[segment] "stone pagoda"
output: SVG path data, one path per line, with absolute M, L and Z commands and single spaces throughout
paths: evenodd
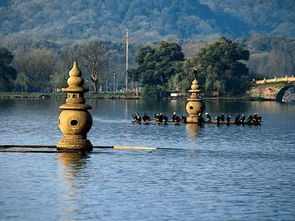
M 59 107 L 62 111 L 59 116 L 58 125 L 63 134 L 63 138 L 58 142 L 57 146 L 57 150 L 61 150 L 65 151 L 67 150 L 71 151 L 75 150 L 80 151 L 92 151 L 92 146 L 91 142 L 87 138 L 87 134 L 90 129 L 92 125 L 92 118 L 88 110 L 92 108 L 90 105 L 85 104 L 84 93 L 88 91 L 88 89 L 83 88 L 84 80 L 81 76 L 81 71 L 79 70 L 77 62 L 75 61 L 72 68 L 69 73 L 69 77 L 67 81 L 69 87 L 65 88 L 62 88 L 62 91 L 67 93 L 66 103 Z
M 191 90 L 189 90 L 190 96 L 187 100 L 188 102 L 186 105 L 186 110 L 189 115 L 187 118 L 187 123 L 198 123 L 199 116 L 203 113 L 205 109 L 205 105 L 201 97 L 202 90 L 199 89 L 199 87 L 197 79 L 197 71 L 198 70 L 194 69 L 195 81 L 194 79 L 191 86 Z

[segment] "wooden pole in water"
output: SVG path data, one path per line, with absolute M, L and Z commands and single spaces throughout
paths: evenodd
M 128 33 L 128 29 L 126 29 L 126 40 L 125 38 L 126 44 L 126 53 L 125 58 L 126 56 L 125 60 L 126 58 L 125 69 L 126 67 L 125 72 L 126 72 L 125 81 L 126 91 L 128 91 L 128 75 L 129 63 L 128 65 L 129 61 L 128 59 L 129 57 L 129 40 Z

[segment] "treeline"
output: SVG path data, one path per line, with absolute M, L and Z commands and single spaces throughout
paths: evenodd
M 147 98 L 156 97 L 156 98 L 165 97 L 168 91 L 186 91 L 190 88 L 192 80 L 196 77 L 199 82 L 206 95 L 234 95 L 243 94 L 249 87 L 251 83 L 251 79 L 247 66 L 241 62 L 249 60 L 249 51 L 244 49 L 241 45 L 226 38 L 222 37 L 212 42 L 208 43 L 197 49 L 193 56 L 185 59 L 180 46 L 178 44 L 161 41 L 155 47 L 147 46 L 139 50 L 136 56 L 137 68 L 130 71 L 131 80 L 141 82 L 144 87 L 143 95 Z M 194 69 L 198 70 L 198 75 L 193 77 Z
M 273 37 L 255 35 L 248 39 L 245 39 L 244 43 L 250 52 L 250 58 L 247 63 L 251 73 L 256 74 L 261 78 L 265 77 L 269 77 L 291 75 L 295 75 L 295 39 L 288 37 Z
M 224 64 L 223 69 L 217 71 L 218 60 L 206 60 L 206 53 L 211 53 L 213 58 L 219 52 L 214 50 L 218 48 L 215 41 L 209 42 L 185 40 L 174 43 L 167 41 L 151 43 L 144 46 L 131 40 L 129 48 L 129 66 L 130 88 L 140 85 L 161 85 L 150 90 L 160 90 L 164 96 L 165 91 L 181 90 L 186 91 L 190 86 L 192 78 L 191 71 L 194 66 L 198 66 L 200 73 L 200 82 L 204 90 L 209 94 L 217 91 L 221 94 L 232 94 L 241 93 L 246 90 L 248 84 L 238 85 L 236 77 L 240 79 L 246 77 L 243 82 L 251 82 L 252 78 L 260 79 L 266 77 L 294 75 L 295 71 L 295 46 L 295 39 L 286 37 L 272 37 L 254 35 L 250 38 L 246 38 L 234 41 L 232 45 L 238 44 L 244 50 L 249 51 L 249 55 L 241 55 L 235 59 L 238 63 L 239 74 L 230 75 L 227 66 L 234 66 L 232 60 L 221 54 Z M 25 91 L 30 92 L 34 91 L 47 92 L 53 91 L 66 86 L 66 80 L 73 61 L 77 60 L 85 78 L 87 87 L 94 91 L 119 90 L 125 88 L 125 42 L 114 42 L 95 40 L 85 40 L 81 41 L 73 40 L 50 41 L 46 40 L 34 40 L 27 38 L 20 38 L 16 37 L 2 42 L 0 62 L 0 91 Z M 211 62 L 205 66 L 199 63 Z M 235 82 L 229 83 L 229 77 Z M 228 85 L 235 85 L 231 90 Z M 218 39 L 225 45 L 229 44 Z M 204 48 L 209 47 L 204 54 Z M 241 65 L 244 69 L 239 69 Z
M 113 74 L 117 74 L 117 84 L 123 84 L 125 71 L 125 45 L 121 42 L 113 43 L 104 41 L 96 40 L 65 42 L 57 42 L 40 40 L 23 39 L 13 39 L 5 43 L 6 47 L 2 46 L 1 51 L 1 67 L 7 67 L 11 68 L 17 73 L 5 71 L 7 69 L 1 69 L 0 75 L 1 83 L 0 91 L 45 92 L 52 92 L 66 86 L 66 81 L 70 69 L 74 60 L 78 61 L 84 77 L 86 80 L 85 84 L 92 91 L 96 92 L 100 90 L 106 91 L 113 87 L 112 84 Z M 129 46 L 130 56 L 135 53 L 137 45 Z M 134 65 L 131 60 L 131 67 Z M 5 65 L 2 61 L 5 60 Z
M 251 33 L 269 34 L 279 36 L 295 36 L 295 5 L 294 0 L 277 0 L 265 1 L 257 0 L 247 1 L 225 0 L 220 1 L 212 0 L 149 0 L 82 0 L 61 0 L 57 1 L 47 0 L 0 0 L 0 39 L 9 38 L 13 36 L 43 38 L 54 40 L 61 39 L 92 39 L 98 37 L 103 40 L 116 41 L 124 37 L 124 30 L 128 27 L 133 38 L 141 42 L 165 40 L 177 41 L 178 39 L 209 40 L 221 36 L 226 36 L 233 38 L 245 36 Z

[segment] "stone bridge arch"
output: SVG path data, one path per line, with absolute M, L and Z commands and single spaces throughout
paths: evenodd
M 293 87 L 295 87 L 295 85 L 293 84 L 289 84 L 291 85 L 282 86 L 284 87 L 279 88 L 277 93 L 275 97 L 275 100 L 278 102 L 282 102 L 282 99 L 284 95 L 287 90 Z

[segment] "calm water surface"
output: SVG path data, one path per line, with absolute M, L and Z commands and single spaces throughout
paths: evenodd
M 201 128 L 187 125 L 135 125 L 131 123 L 131 112 L 148 113 L 163 112 L 169 116 L 175 111 L 185 115 L 185 101 L 154 102 L 109 100 L 87 100 L 94 107 L 91 111 L 94 123 L 88 137 L 94 145 L 128 145 L 171 148 L 163 150 L 114 150 L 110 149 L 98 150 L 91 154 L 19 153 L 0 153 L 0 220 L 180 220 L 295 220 L 295 105 L 289 105 L 272 102 L 234 102 L 214 101 L 206 102 L 206 110 L 213 115 L 224 113 L 234 115 L 238 113 L 250 113 L 257 112 L 263 116 L 264 125 L 260 126 L 212 125 L 205 125 Z M 58 107 L 64 100 L 0 100 L 0 144 L 56 144 L 61 137 L 61 133 L 57 127 L 57 119 L 60 112 Z

